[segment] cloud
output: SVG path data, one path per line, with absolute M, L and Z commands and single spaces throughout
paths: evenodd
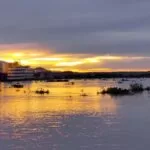
M 38 43 L 40 45 L 46 45 L 48 49 L 55 48 L 58 53 L 86 53 L 105 54 L 109 53 L 114 54 L 120 53 L 127 54 L 139 53 L 140 54 L 144 53 L 149 54 L 150 40 L 149 36 L 150 30 L 150 15 L 149 8 L 150 2 L 146 0 L 137 0 L 139 1 L 131 0 L 126 0 L 125 2 L 121 2 L 118 0 L 109 1 L 111 0 L 81 0 L 64 0 L 60 1 L 56 0 L 28 0 L 24 1 L 14 0 L 11 1 L 7 0 L 1 0 L 0 4 L 0 8 L 1 12 L 0 15 L 0 44 Z
M 63 58 L 67 55 L 67 60 L 58 64 L 54 67 L 62 67 L 68 65 L 67 67 L 71 66 L 89 69 L 90 68 L 97 70 L 101 68 L 110 69 L 108 68 L 119 69 L 121 65 L 124 69 L 129 67 L 134 68 L 148 68 L 149 59 L 143 60 L 131 59 L 131 57 L 144 57 L 150 56 L 150 10 L 149 12 L 150 1 L 146 0 L 127 0 L 123 1 L 117 0 L 61 0 L 27 0 L 23 1 L 17 0 L 1 0 L 0 3 L 0 51 L 3 52 L 9 50 L 9 52 L 17 51 L 25 52 L 33 52 L 34 56 L 32 55 L 36 60 L 39 57 L 35 55 L 40 53 L 50 54 L 46 56 L 42 54 L 40 60 L 47 60 L 57 58 Z M 106 55 L 124 57 L 123 61 L 114 61 L 109 59 L 102 60 L 102 57 Z M 102 63 L 95 63 L 87 63 L 89 57 L 96 59 L 97 57 L 101 58 L 100 60 L 104 62 L 102 67 Z M 48 56 L 56 54 L 53 58 L 49 58 Z M 68 60 L 69 55 L 73 60 Z M 130 57 L 130 59 L 126 59 L 126 55 Z M 129 60 L 132 62 L 129 66 Z M 61 54 L 61 57 L 57 56 Z M 75 60 L 72 58 L 75 57 Z

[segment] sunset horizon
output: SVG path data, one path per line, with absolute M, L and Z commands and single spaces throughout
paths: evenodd
M 0 150 L 150 150 L 150 129 L 149 131 L 150 123 L 150 1 L 146 0 L 43 0 L 0 0 L 0 104 Z
M 117 55 L 111 54 L 102 54 L 82 53 L 83 52 L 77 53 L 58 53 L 56 49 L 49 49 L 43 46 L 45 48 L 43 48 L 37 44 L 14 44 L 2 45 L 1 43 L 0 48 L 0 60 L 2 61 L 11 62 L 18 61 L 23 65 L 29 65 L 32 67 L 42 67 L 48 70 L 57 71 L 64 71 L 85 72 L 107 72 L 128 71 L 149 71 L 148 63 L 145 64 L 146 61 L 150 62 L 150 57 L 148 56 L 131 54 L 129 55 L 125 54 L 123 55 L 115 54 Z

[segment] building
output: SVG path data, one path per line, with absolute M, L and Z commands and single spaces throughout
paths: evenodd
M 10 68 L 13 68 L 21 66 L 20 65 L 18 62 L 10 63 L 4 61 L 0 61 L 0 73 L 6 73 L 7 74 Z
M 18 66 L 20 67 L 9 68 L 7 78 L 7 80 L 11 81 L 24 80 L 32 80 L 34 77 L 34 73 L 33 69 L 28 66 Z
M 7 62 L 1 61 L 0 62 L 0 73 L 7 73 L 8 72 L 9 64 Z

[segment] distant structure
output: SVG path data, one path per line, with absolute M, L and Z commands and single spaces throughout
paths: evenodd
M 4 61 L 0 61 L 0 73 L 6 73 L 7 74 L 10 68 L 15 68 L 21 65 L 17 62 L 11 63 L 9 63 Z
M 38 67 L 34 69 L 34 75 L 36 79 L 44 79 L 50 77 L 50 75 L 46 69 L 41 67 Z
M 9 62 L 0 61 L 0 80 L 16 81 L 21 80 L 29 80 L 33 79 L 34 74 L 34 70 L 28 66 L 22 66 L 19 62 L 7 63 Z
M 35 73 L 40 73 L 47 72 L 47 70 L 46 69 L 41 67 L 38 67 L 34 69 L 35 71 Z
M 9 64 L 7 62 L 1 61 L 0 62 L 0 73 L 7 73 L 8 72 Z
M 26 80 L 32 80 L 34 76 L 34 70 L 28 66 L 19 66 L 10 68 L 9 69 L 7 77 L 7 80 L 10 81 Z

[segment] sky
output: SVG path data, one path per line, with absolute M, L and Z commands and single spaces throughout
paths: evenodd
M 150 0 L 21 0 L 0 0 L 0 60 L 13 61 L 19 60 L 23 64 L 35 67 L 40 66 L 52 70 L 59 70 L 63 71 L 67 70 L 78 71 L 121 71 L 150 70 L 150 10 Z

